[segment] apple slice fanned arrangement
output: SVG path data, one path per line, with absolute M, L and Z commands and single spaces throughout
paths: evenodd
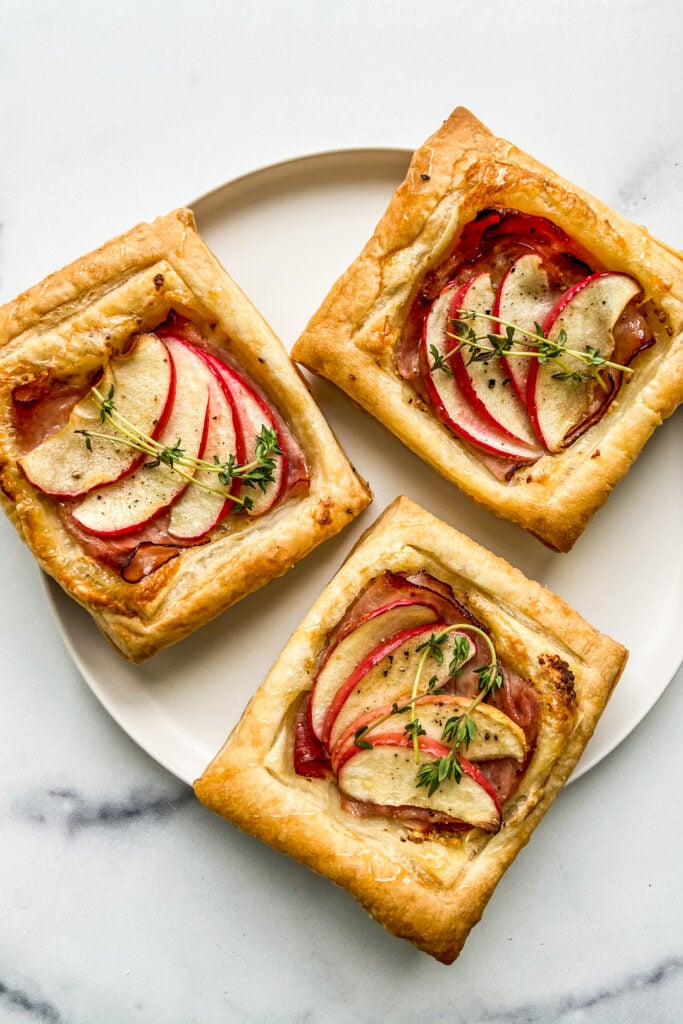
M 371 490 L 352 467 L 279 338 L 202 241 L 190 210 L 175 210 L 149 224 L 141 224 L 46 278 L 0 308 L 0 502 L 44 571 L 89 612 L 107 638 L 131 661 L 140 662 L 187 636 L 278 576 L 352 521 L 371 502 Z
M 414 154 L 406 174 L 362 250 L 336 281 L 292 348 L 293 359 L 335 384 L 432 468 L 486 510 L 519 525 L 554 550 L 568 552 L 629 469 L 652 434 L 683 400 L 683 260 L 671 249 L 505 139 L 496 136 L 465 108 L 457 108 Z
M 156 329 L 133 337 L 126 352 L 111 359 L 100 379 L 69 408 L 67 396 L 61 406 L 62 426 L 39 441 L 18 462 L 30 484 L 57 501 L 62 519 L 84 548 L 105 563 L 120 570 L 125 581 L 137 582 L 177 555 L 182 547 L 207 542 L 216 528 L 234 528 L 241 519 L 265 515 L 294 490 L 304 492 L 309 479 L 305 458 L 296 440 L 246 375 L 217 354 L 195 323 L 174 314 Z M 21 402 L 20 433 L 34 439 L 55 426 L 48 398 Z
M 595 268 L 595 260 L 550 221 L 513 210 L 485 210 L 463 231 L 460 241 L 446 263 L 430 275 L 418 297 L 398 359 L 404 375 L 425 391 L 432 408 L 452 432 L 483 455 L 488 468 L 502 478 L 548 454 L 558 454 L 570 446 L 604 415 L 631 371 L 630 364 L 639 352 L 653 343 L 653 335 L 639 306 L 643 299 L 641 284 L 625 273 Z M 418 359 L 410 350 L 418 345 Z
M 299 775 L 318 778 L 333 774 L 345 809 L 355 815 L 396 817 L 418 831 L 480 829 L 495 833 L 501 826 L 501 805 L 511 796 L 533 750 L 539 718 L 538 699 L 534 689 L 500 661 L 488 631 L 453 593 L 450 587 L 426 572 L 406 574 L 388 572 L 373 580 L 326 642 L 309 698 L 301 705 L 295 725 L 294 766 Z

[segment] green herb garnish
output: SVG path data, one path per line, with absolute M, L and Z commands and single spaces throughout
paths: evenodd
M 427 787 L 428 791 L 428 796 L 432 796 L 443 782 L 449 779 L 454 779 L 459 783 L 463 775 L 462 766 L 456 754 L 452 751 L 442 757 L 420 765 L 416 774 L 416 788 Z
M 534 323 L 534 332 L 520 327 L 491 314 L 465 309 L 456 309 L 447 336 L 458 343 L 445 354 L 440 354 L 435 345 L 430 345 L 431 371 L 439 370 L 450 375 L 451 371 L 448 361 L 453 355 L 462 350 L 468 354 L 467 364 L 477 360 L 485 362 L 508 355 L 537 359 L 542 366 L 552 362 L 557 363 L 558 371 L 552 374 L 554 379 L 568 381 L 578 385 L 590 380 L 596 380 L 605 391 L 607 386 L 599 371 L 603 368 L 609 368 L 626 373 L 633 373 L 632 369 L 604 358 L 595 347 L 587 345 L 584 351 L 570 348 L 566 331 L 561 328 L 556 339 L 551 341 L 546 337 L 540 324 Z M 498 325 L 503 330 L 479 335 L 471 322 L 477 319 L 485 319 Z M 568 357 L 577 360 L 582 366 L 573 368 L 564 361 Z M 522 336 L 523 344 L 515 338 L 516 333 Z
M 449 626 L 437 634 L 433 634 L 417 648 L 423 650 L 413 687 L 413 703 L 411 709 L 411 722 L 416 718 L 414 701 L 417 697 L 421 675 L 428 657 L 433 655 L 439 663 L 443 663 L 443 646 L 450 633 L 466 631 L 475 633 L 483 638 L 489 649 L 491 662 L 475 670 L 479 678 L 479 692 L 464 712 L 448 719 L 442 731 L 442 739 L 456 746 L 469 745 L 476 735 L 477 728 L 471 713 L 483 700 L 503 685 L 504 677 L 498 662 L 494 645 L 486 632 L 470 623 L 461 623 Z M 428 785 L 430 796 L 445 778 L 455 778 L 458 783 L 462 775 L 462 767 L 454 751 L 428 764 L 421 765 L 418 737 L 413 733 L 413 744 L 416 762 L 419 766 L 416 776 L 416 786 Z M 469 652 L 469 644 L 464 636 L 455 637 L 452 659 L 449 664 L 449 675 L 458 677 Z M 457 769 L 450 766 L 457 762 Z
M 221 462 L 216 455 L 212 461 L 202 458 L 189 457 L 185 455 L 180 437 L 172 446 L 164 446 L 139 429 L 117 410 L 115 403 L 115 390 L 112 384 L 106 397 L 94 386 L 92 391 L 100 412 L 100 423 L 110 422 L 119 432 L 121 436 L 83 429 L 76 432 L 84 435 L 86 448 L 92 451 L 92 438 L 123 444 L 150 456 L 150 460 L 143 464 L 145 469 L 153 469 L 163 464 L 188 482 L 232 501 L 235 505 L 247 510 L 253 508 L 253 499 L 247 495 L 239 496 L 228 493 L 234 481 L 239 480 L 245 487 L 258 488 L 265 493 L 267 484 L 274 481 L 275 456 L 283 454 L 280 447 L 276 430 L 263 425 L 256 439 L 254 460 L 240 466 L 232 452 L 227 461 Z M 194 473 L 200 469 L 214 473 L 220 488 L 196 479 Z
M 428 658 L 432 658 L 440 665 L 444 664 L 446 643 L 452 634 L 456 632 L 448 665 L 449 677 L 458 678 L 469 656 L 470 642 L 463 632 L 471 632 L 483 638 L 490 652 L 490 662 L 473 671 L 478 677 L 478 692 L 464 712 L 447 719 L 442 731 L 442 740 L 456 748 L 462 746 L 467 748 L 478 732 L 472 713 L 487 696 L 494 694 L 504 684 L 504 674 L 498 662 L 496 650 L 489 636 L 483 629 L 470 623 L 458 623 L 446 627 L 437 633 L 433 633 L 415 649 L 421 653 L 410 696 L 393 703 L 389 712 L 358 728 L 354 734 L 354 743 L 361 749 L 372 749 L 373 745 L 367 735 L 392 717 L 409 712 L 409 720 L 403 731 L 412 741 L 417 768 L 416 787 L 427 786 L 430 797 L 447 778 L 459 782 L 463 773 L 462 765 L 454 749 L 442 757 L 421 764 L 419 738 L 427 734 L 417 715 L 416 705 L 422 696 L 443 694 L 445 686 L 438 686 L 438 677 L 432 674 L 425 689 L 421 689 L 421 681 Z

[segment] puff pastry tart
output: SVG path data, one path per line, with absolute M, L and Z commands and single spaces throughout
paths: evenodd
M 414 155 L 407 175 L 361 254 L 337 282 L 293 349 L 293 358 L 337 384 L 417 454 L 484 507 L 523 526 L 555 550 L 568 551 L 655 429 L 683 398 L 683 261 L 653 238 L 506 141 L 496 138 L 466 110 L 458 109 Z
M 502 874 L 528 839 L 568 777 L 585 746 L 627 659 L 624 647 L 596 631 L 560 599 L 406 498 L 397 498 L 362 539 L 291 638 L 228 741 L 194 786 L 201 801 L 240 827 L 345 887 L 383 926 L 443 962 L 453 962 Z
M 198 236 L 191 210 L 181 210 L 136 228 L 52 276 L 0 310 L 0 480 L 4 507 L 41 566 L 90 612 L 104 633 L 124 655 L 137 663 L 184 636 L 287 568 L 358 515 L 371 498 L 367 487 L 353 471 L 280 342 Z

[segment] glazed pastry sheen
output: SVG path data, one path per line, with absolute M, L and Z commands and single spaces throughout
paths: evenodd
M 437 471 L 488 510 L 521 525 L 557 551 L 568 551 L 640 452 L 653 431 L 683 399 L 683 261 L 647 233 L 501 138 L 497 138 L 466 110 L 459 108 L 413 156 L 409 170 L 363 251 L 333 287 L 293 348 L 293 358 L 335 383 Z M 421 302 L 433 303 L 440 287 L 464 282 L 478 264 L 459 266 L 456 254 L 467 252 L 468 236 L 492 214 L 506 216 L 520 213 L 509 243 L 516 258 L 525 250 L 514 235 L 524 219 L 543 225 L 548 247 L 541 254 L 553 253 L 550 270 L 571 286 L 580 266 L 585 274 L 608 273 L 637 292 L 621 319 L 628 319 L 627 373 L 603 374 L 610 401 L 600 408 L 587 399 L 578 426 L 570 421 L 557 433 L 552 423 L 546 447 L 534 452 L 526 424 L 512 450 L 519 456 L 507 474 L 496 461 L 449 428 L 446 414 L 424 387 L 429 346 L 425 345 L 418 368 L 415 339 Z M 490 374 L 487 383 L 495 396 L 507 387 L 505 414 L 508 431 L 515 430 L 511 376 Z M 485 267 L 497 288 L 506 251 L 493 245 Z M 551 420 L 558 384 L 551 369 L 539 372 L 549 391 Z M 543 425 L 534 409 L 535 426 Z
M 300 861 L 347 889 L 384 927 L 447 964 L 454 960 L 508 865 L 524 845 L 574 768 L 622 671 L 628 652 L 618 643 L 599 633 L 560 599 L 407 498 L 397 498 L 367 532 L 294 633 L 227 742 L 194 785 L 198 796 L 206 805 L 241 828 Z M 343 766 L 336 775 L 325 768 L 325 756 L 318 765 L 297 762 L 301 716 L 329 644 L 349 635 L 350 614 L 367 625 L 357 602 L 385 580 L 401 592 L 430 587 L 427 603 L 438 617 L 454 595 L 470 609 L 452 618 L 470 638 L 475 620 L 485 629 L 530 713 L 525 724 L 511 706 L 489 712 L 489 722 L 507 723 L 506 748 L 498 753 L 522 759 L 522 768 L 512 786 L 500 790 L 501 814 L 461 830 L 433 828 L 434 815 L 424 828 L 411 808 L 382 808 L 378 798 L 367 815 L 343 794 Z M 355 743 L 382 746 L 380 733 L 391 726 L 390 714 L 375 733 L 355 733 Z M 418 706 L 428 736 L 419 738 L 431 758 L 430 722 L 424 710 L 429 701 Z M 385 675 L 407 651 L 392 645 Z M 484 767 L 492 749 L 476 751 L 474 742 L 469 755 Z M 480 741 L 503 742 L 480 727 Z M 475 769 L 467 783 L 472 792 L 481 779 Z M 402 758 L 406 754 L 394 734 L 393 749 Z M 457 824 L 445 801 L 446 824 Z M 383 792 L 369 779 L 372 798 Z M 449 784 L 455 801 L 459 800 L 457 784 Z M 442 697 L 444 705 L 457 703 L 457 697 Z M 313 724 L 326 741 L 325 726 Z M 421 808 L 429 803 L 420 789 Z M 509 721 L 511 713 L 525 729 Z
M 354 472 L 279 340 L 199 237 L 191 210 L 180 210 L 129 231 L 43 281 L 0 309 L 0 478 L 4 508 L 43 569 L 89 612 L 118 650 L 136 663 L 182 638 L 285 570 L 323 541 L 340 530 L 370 502 L 370 490 Z M 149 542 L 134 569 L 116 564 L 116 544 L 135 523 L 133 506 L 121 506 L 115 483 L 80 498 L 77 485 L 61 497 L 60 460 L 73 455 L 73 446 L 57 444 L 55 459 L 28 457 L 53 429 L 42 421 L 53 414 L 56 427 L 62 427 L 71 408 L 99 381 L 112 382 L 111 395 L 140 409 L 148 386 L 152 400 L 165 372 L 163 387 L 175 391 L 172 415 L 185 404 L 184 422 L 199 431 L 195 447 L 212 431 L 220 444 L 216 411 L 220 406 L 228 434 L 239 402 L 243 419 L 251 424 L 241 461 L 253 459 L 248 447 L 265 420 L 297 469 L 282 486 L 283 499 L 267 510 L 259 487 L 251 491 L 252 514 L 230 515 L 224 510 L 177 502 L 170 526 L 182 540 Z M 156 370 L 142 388 L 129 394 L 122 383 L 133 356 Z M 101 542 L 96 495 L 107 493 L 109 535 Z M 161 427 L 162 405 L 150 414 L 144 431 L 149 436 Z M 112 423 L 99 424 L 85 408 L 90 430 L 112 433 Z M 196 371 L 208 379 L 191 395 L 182 392 L 182 382 L 197 384 Z M 216 527 L 196 538 L 192 531 L 197 518 Z M 95 468 L 107 482 L 117 475 L 105 461 Z M 155 470 L 139 466 L 127 479 L 142 478 Z M 176 376 L 169 380 L 167 363 L 172 350 Z M 195 406 L 201 399 L 207 411 L 198 416 Z M 231 388 L 232 416 L 224 397 Z M 89 457 L 83 436 L 83 459 Z

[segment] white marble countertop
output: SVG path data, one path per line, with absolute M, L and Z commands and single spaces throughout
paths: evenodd
M 138 749 L 95 700 L 66 651 L 32 558 L 3 517 L 0 521 L 1 740 L 0 853 L 0 1022 L 161 1024 L 407 1022 L 546 1024 L 681 1020 L 683 995 L 681 806 L 683 802 L 683 672 L 678 675 L 648 716 L 614 752 L 566 790 L 504 879 L 456 965 L 446 969 L 381 931 L 346 894 L 206 812 L 185 786 Z M 576 1 L 563 7 L 542 2 L 373 0 L 321 3 L 120 0 L 116 5 L 42 0 L 5 0 L 0 6 L 0 136 L 4 141 L 0 173 L 0 301 L 136 222 L 165 212 L 246 171 L 300 154 L 351 146 L 416 146 L 457 104 L 465 104 L 487 124 L 673 244 L 683 248 L 683 61 L 679 50 L 683 19 L 677 0 Z M 662 429 L 681 430 L 680 415 Z

